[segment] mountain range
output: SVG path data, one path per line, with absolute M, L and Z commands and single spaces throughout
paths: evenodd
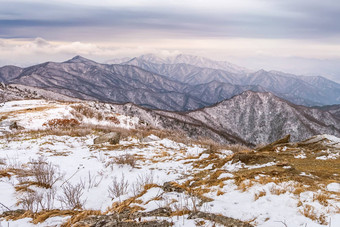
M 18 84 L 40 88 L 76 98 L 90 100 L 95 100 L 107 102 L 124 103 L 131 102 L 148 108 L 175 111 L 187 111 L 205 107 L 230 98 L 243 92 L 249 90 L 261 92 L 270 92 L 293 103 L 308 106 L 318 106 L 340 104 L 340 85 L 323 77 L 312 77 L 298 76 L 275 71 L 269 71 L 261 70 L 254 72 L 227 62 L 214 61 L 206 58 L 188 55 L 181 55 L 165 58 L 161 58 L 152 54 L 148 54 L 127 61 L 117 59 L 113 61 L 121 64 L 101 64 L 85 58 L 78 56 L 62 63 L 48 62 L 25 68 L 13 66 L 5 66 L 0 68 L 0 81 L 9 84 Z
M 35 98 L 57 99 L 67 101 L 76 101 L 85 100 L 115 103 L 115 109 L 122 114 L 137 117 L 152 127 L 166 129 L 183 131 L 191 137 L 199 138 L 206 137 L 223 143 L 239 143 L 251 146 L 261 143 L 270 143 L 289 133 L 293 141 L 302 140 L 311 136 L 324 133 L 340 136 L 340 105 L 338 105 L 340 97 L 340 85 L 323 77 L 310 77 L 298 76 L 275 71 L 267 71 L 261 70 L 254 72 L 227 62 L 218 62 L 200 57 L 182 55 L 166 58 L 160 58 L 154 55 L 145 55 L 140 57 L 127 60 L 114 60 L 117 64 L 103 64 L 78 56 L 61 63 L 48 62 L 25 68 L 13 66 L 5 66 L 0 68 L 0 101 L 7 101 L 12 99 Z M 307 105 L 329 105 L 309 107 Z
M 211 106 L 196 110 L 182 113 L 147 109 L 131 104 L 119 105 L 115 105 L 115 111 L 125 115 L 134 116 L 156 128 L 184 131 L 190 136 L 199 139 L 199 137 L 206 137 L 224 143 L 237 143 L 252 146 L 262 143 L 270 143 L 290 133 L 292 141 L 303 140 L 311 136 L 319 134 L 331 134 L 336 136 L 340 136 L 340 118 L 327 111 L 324 111 L 317 108 L 313 108 L 296 105 L 289 102 L 270 93 L 246 91 L 239 95 Z
M 320 76 L 301 76 L 275 71 L 270 71 L 260 70 L 253 72 L 244 68 L 225 62 L 213 61 L 209 59 L 201 57 L 186 55 L 179 55 L 172 58 L 167 58 L 163 59 L 150 54 L 134 58 L 126 62 L 120 64 L 134 65 L 142 68 L 148 71 L 163 75 L 175 80 L 192 85 L 207 84 L 215 81 L 221 83 L 226 83 L 235 86 L 254 86 L 249 90 L 258 91 L 267 91 L 292 102 L 296 104 L 310 106 L 340 104 L 340 84 L 332 81 Z M 224 96 L 220 101 L 231 97 Z M 237 91 L 233 95 L 239 94 Z

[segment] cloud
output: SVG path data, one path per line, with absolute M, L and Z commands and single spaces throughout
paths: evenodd
M 2 35 L 7 38 L 16 37 L 35 37 L 39 36 L 55 40 L 79 40 L 86 41 L 103 40 L 107 41 L 132 36 L 142 39 L 158 37 L 201 38 L 213 37 L 264 38 L 317 39 L 340 36 L 339 11 L 339 7 L 331 5 L 329 0 L 321 1 L 284 1 L 244 0 L 237 3 L 229 1 L 186 1 L 182 3 L 178 1 L 128 1 L 124 4 L 117 4 L 106 1 L 101 4 L 94 5 L 92 0 L 83 2 L 77 1 L 72 4 L 53 1 L 49 2 L 35 1 L 28 2 L 18 1 L 4 1 L 0 6 L 0 12 L 2 16 L 0 20 L 0 26 L 3 30 Z
M 228 0 L 130 0 L 118 1 L 104 0 L 100 1 L 86 0 L 52 0 L 48 1 L 42 0 L 2 0 L 0 4 L 0 65 L 9 64 L 29 65 L 48 60 L 62 61 L 78 54 L 99 61 L 103 61 L 117 57 L 134 56 L 150 52 L 161 54 L 171 54 L 180 52 L 200 55 L 220 59 L 248 59 L 249 65 L 253 65 L 251 59 L 260 66 L 263 59 L 282 59 L 295 57 L 317 59 L 338 59 L 340 55 L 340 4 L 336 4 L 333 0 L 284 0 L 242 0 L 238 1 Z M 280 68 L 277 60 L 272 62 Z

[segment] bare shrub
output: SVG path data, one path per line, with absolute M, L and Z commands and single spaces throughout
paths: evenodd
M 113 199 L 121 196 L 122 195 L 126 194 L 128 191 L 129 184 L 127 180 L 125 182 L 125 177 L 123 173 L 120 181 L 115 177 L 113 178 L 112 183 L 109 187 L 108 189 L 109 195 L 110 198 Z
M 68 183 L 63 186 L 62 185 L 62 190 L 63 194 L 57 198 L 61 202 L 62 206 L 64 206 L 68 209 L 73 209 L 71 210 L 78 209 L 82 209 L 86 201 L 81 198 L 83 194 L 83 186 L 79 183 L 75 185 L 73 185 L 69 183 Z
M 36 213 L 40 210 L 39 209 L 43 207 L 43 194 L 41 194 L 34 192 L 30 192 L 22 195 L 22 197 L 18 200 L 17 205 L 21 205 L 24 210 L 26 210 Z
M 145 173 L 143 174 L 139 174 L 136 179 L 136 180 L 131 186 L 132 192 L 134 195 L 135 196 L 139 194 L 140 192 L 144 190 L 144 186 L 149 185 L 150 185 L 154 184 L 154 180 L 152 172 L 148 173 L 150 174 Z
M 53 187 L 49 189 L 44 193 L 44 209 L 49 210 L 55 209 L 54 208 L 54 204 L 56 196 L 56 188 Z
M 37 160 L 31 159 L 30 162 L 30 171 L 33 176 L 35 181 L 38 185 L 39 186 L 47 188 L 51 188 L 57 180 L 63 179 L 57 167 L 50 162 L 46 162 L 46 161 L 43 157 L 39 157 Z
M 82 178 L 80 181 L 80 183 L 85 190 L 87 184 L 87 190 L 92 189 L 90 188 L 98 187 L 100 183 L 101 183 L 103 179 L 103 175 L 92 175 L 90 171 L 88 171 L 88 178 L 83 180 Z
M 110 117 L 106 117 L 105 120 L 112 122 L 115 124 L 120 124 L 120 122 L 118 118 L 114 116 L 108 116 Z
M 136 164 L 136 160 L 135 156 L 134 156 L 130 154 L 126 154 L 116 157 L 115 158 L 115 163 L 119 165 L 129 165 L 133 168 L 134 168 Z
M 77 120 L 73 118 L 71 119 L 53 119 L 48 121 L 43 124 L 43 126 L 53 128 L 70 128 L 81 125 L 79 124 L 81 123 Z
M 71 111 L 71 115 L 72 114 L 76 117 L 81 120 L 84 118 L 82 117 L 91 118 L 95 118 L 98 120 L 103 120 L 104 118 L 104 117 L 103 113 L 97 110 L 85 105 L 81 104 L 77 105 L 74 105 L 70 107 L 73 108 L 74 111 Z

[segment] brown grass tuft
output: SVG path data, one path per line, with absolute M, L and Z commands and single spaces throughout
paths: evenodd
M 263 191 L 260 191 L 254 194 L 254 201 L 258 200 L 259 198 L 265 196 L 266 195 L 266 191 L 262 190 Z

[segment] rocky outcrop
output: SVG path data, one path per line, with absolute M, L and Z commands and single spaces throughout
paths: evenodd
M 275 150 L 275 149 L 278 145 L 282 145 L 286 144 L 290 142 L 290 135 L 286 135 L 285 137 L 276 141 L 272 143 L 262 147 L 256 150 L 261 151 L 263 151 L 268 150 L 266 151 L 271 151 Z
M 118 144 L 120 140 L 120 135 L 122 135 L 118 132 L 112 132 L 105 134 L 94 139 L 94 144 L 98 144 L 107 143 L 107 142 L 113 145 L 116 144 Z
M 218 215 L 210 213 L 202 212 L 197 212 L 190 214 L 188 218 L 191 219 L 193 219 L 200 218 L 211 221 L 215 223 L 220 224 L 227 227 L 251 227 L 254 226 L 248 223 L 244 222 L 243 222 L 239 220 L 228 217 L 226 217 L 222 215 Z

